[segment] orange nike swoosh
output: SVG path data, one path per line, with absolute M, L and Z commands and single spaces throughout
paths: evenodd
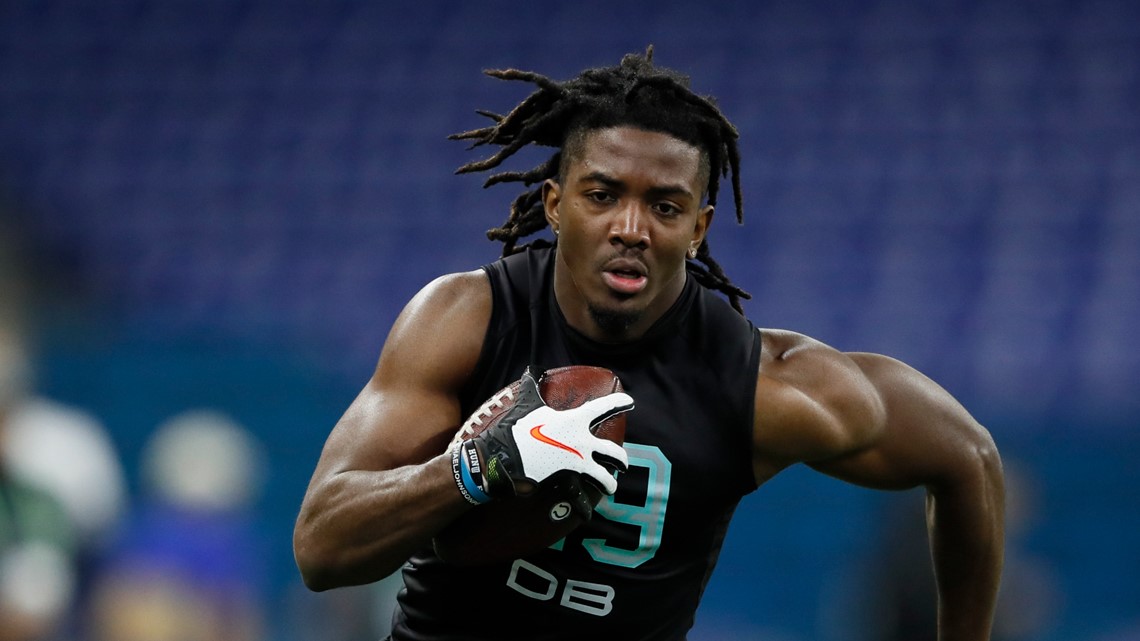
M 540 424 L 530 430 L 530 435 L 537 440 L 544 443 L 563 449 L 572 453 L 581 458 L 583 458 L 579 452 L 573 448 L 563 443 L 553 439 L 547 436 L 540 431 L 544 424 Z

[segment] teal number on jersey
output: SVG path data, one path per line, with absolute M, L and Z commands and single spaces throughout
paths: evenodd
M 635 568 L 652 559 L 660 546 L 671 479 L 671 463 L 658 447 L 626 442 L 624 448 L 628 455 L 630 467 L 639 467 L 648 469 L 648 480 L 646 496 L 643 505 L 616 503 L 610 495 L 603 498 L 596 507 L 595 512 L 609 520 L 639 527 L 639 545 L 635 550 L 629 550 L 609 546 L 604 539 L 583 539 L 582 544 L 593 558 L 600 562 L 630 568 Z

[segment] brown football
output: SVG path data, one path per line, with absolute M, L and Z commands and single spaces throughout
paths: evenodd
M 572 472 L 564 476 L 554 475 L 529 495 L 507 499 L 498 499 L 472 509 L 438 534 L 434 540 L 435 551 L 442 560 L 459 565 L 474 565 L 514 559 L 543 549 L 558 541 L 583 522 L 584 518 L 569 508 L 572 493 L 584 490 L 593 506 L 602 498 L 602 493 L 591 481 L 576 483 Z M 546 404 L 555 409 L 564 410 L 579 406 L 589 400 L 623 390 L 619 378 L 609 369 L 589 366 L 569 366 L 546 371 L 538 380 L 539 391 Z M 453 443 L 473 437 L 497 422 L 513 405 L 521 383 L 516 381 L 496 394 L 469 418 L 457 433 Z M 594 428 L 594 434 L 620 444 L 624 443 L 626 423 L 625 414 L 621 413 L 606 420 Z

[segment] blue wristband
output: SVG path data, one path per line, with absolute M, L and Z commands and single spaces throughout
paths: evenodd
M 474 478 L 471 469 L 471 456 L 475 459 L 476 470 L 478 471 L 478 455 L 473 443 L 465 442 L 457 444 L 452 453 L 452 460 L 453 474 L 458 487 L 465 500 L 474 505 L 486 503 L 492 499 L 482 489 L 479 482 Z

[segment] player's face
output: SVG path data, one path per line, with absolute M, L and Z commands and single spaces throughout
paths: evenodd
M 559 233 L 554 285 L 557 301 L 570 324 L 587 335 L 601 341 L 629 340 L 643 334 L 675 301 L 684 287 L 686 253 L 700 244 L 712 218 L 712 207 L 700 205 L 703 186 L 699 148 L 669 135 L 626 126 L 591 131 L 566 168 L 561 183 L 549 180 L 544 186 L 544 203 L 549 223 Z

